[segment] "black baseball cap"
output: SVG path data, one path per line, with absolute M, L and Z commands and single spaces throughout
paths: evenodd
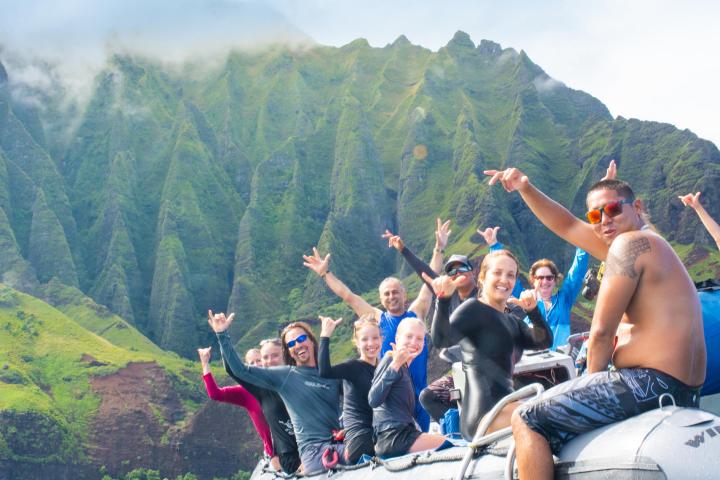
M 455 264 L 460 264 L 466 266 L 471 270 L 473 269 L 472 265 L 466 255 L 452 254 L 445 264 L 443 268 L 443 272 L 447 273 L 451 266 Z

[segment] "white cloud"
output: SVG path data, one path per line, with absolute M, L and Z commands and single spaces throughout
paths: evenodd
M 557 88 L 565 85 L 563 83 L 550 77 L 544 76 L 538 76 L 532 81 L 537 91 L 541 93 L 547 93 Z
M 108 51 L 139 51 L 171 62 L 191 58 L 215 58 L 229 47 L 285 36 L 307 40 L 301 31 L 323 44 L 340 46 L 362 36 L 374 46 L 384 46 L 403 34 L 412 42 L 435 50 L 446 44 L 458 29 L 469 33 L 476 44 L 485 38 L 526 53 L 552 77 L 571 87 L 588 92 L 605 103 L 614 115 L 667 122 L 688 129 L 720 145 L 720 123 L 715 120 L 720 107 L 720 95 L 715 94 L 720 73 L 720 61 L 716 51 L 720 38 L 716 22 L 720 15 L 720 3 L 696 0 L 677 2 L 666 0 L 589 0 L 505 1 L 495 0 L 447 0 L 442 3 L 429 0 L 270 0 L 252 2 L 239 0 L 32 0 L 26 1 L 0 0 L 0 42 L 8 51 L 54 59 L 64 78 L 70 78 L 70 90 L 86 89 L 94 71 L 103 64 Z

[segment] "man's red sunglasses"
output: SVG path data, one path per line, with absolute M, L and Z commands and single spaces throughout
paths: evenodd
M 614 217 L 622 213 L 622 205 L 627 204 L 633 204 L 632 200 L 621 199 L 621 200 L 611 202 L 597 209 L 590 210 L 585 214 L 590 224 L 597 224 L 601 222 L 603 213 L 610 217 Z

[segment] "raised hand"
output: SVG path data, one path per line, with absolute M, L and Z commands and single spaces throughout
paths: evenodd
M 392 353 L 393 359 L 390 366 L 399 371 L 402 365 L 409 365 L 412 361 L 415 358 L 421 353 L 422 348 L 415 352 L 411 352 L 408 348 L 404 347 L 397 347 L 395 343 L 391 343 Z
M 313 256 L 303 255 L 304 262 L 303 265 L 312 270 L 319 276 L 322 276 L 328 271 L 330 258 L 331 255 L 328 253 L 323 259 L 320 255 L 316 247 L 313 247 Z
M 537 301 L 539 294 L 538 289 L 528 289 L 522 291 L 519 298 L 510 297 L 506 302 L 509 303 L 518 305 L 522 308 L 527 312 L 532 311 L 537 305 Z
M 493 185 L 499 181 L 505 189 L 506 191 L 510 192 L 523 189 L 529 184 L 529 180 L 527 176 L 522 173 L 518 168 L 509 168 L 504 170 L 484 170 L 484 174 L 492 177 L 489 181 L 489 185 Z
M 691 193 L 677 197 L 682 201 L 685 206 L 688 206 L 696 210 L 700 204 L 699 198 L 702 192 L 698 192 L 694 194 Z
M 393 233 L 386 229 L 385 233 L 380 237 L 388 240 L 388 247 L 394 248 L 400 252 L 402 252 L 404 248 L 404 243 L 400 236 Z
M 613 160 L 615 159 L 611 160 L 605 175 L 601 180 L 608 180 L 615 179 L 617 175 L 617 166 L 615 160 Z
M 437 224 L 435 233 L 436 243 L 436 249 L 444 250 L 447 245 L 449 235 L 451 234 L 451 230 L 449 228 L 451 220 L 448 220 L 443 223 L 440 218 L 436 219 Z
M 211 358 L 211 353 L 212 347 L 209 347 L 205 348 L 201 348 L 197 349 L 200 359 L 202 366 L 204 367 L 208 366 Z
M 334 321 L 331 317 L 318 316 L 322 324 L 321 328 L 321 332 L 320 337 L 330 337 L 334 331 L 338 324 L 342 323 L 342 317 Z
M 436 296 L 443 299 L 451 297 L 457 288 L 457 282 L 460 282 L 459 278 L 454 278 L 444 275 L 439 276 L 433 279 L 424 272 L 422 272 L 422 277 L 424 281 L 431 285 Z
M 497 242 L 497 234 L 500 228 L 498 225 L 494 227 L 489 227 L 482 230 L 479 228 L 476 230 L 478 234 L 480 234 L 485 240 L 488 246 L 494 246 Z
M 232 313 L 226 317 L 224 313 L 213 314 L 212 310 L 208 310 L 208 321 L 211 327 L 215 333 L 219 333 L 223 332 L 227 330 L 231 324 L 234 318 L 234 313 Z

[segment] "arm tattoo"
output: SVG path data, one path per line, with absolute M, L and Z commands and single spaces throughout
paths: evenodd
M 622 243 L 618 252 L 609 252 L 607 259 L 605 274 L 607 276 L 626 276 L 630 278 L 635 278 L 639 275 L 635 269 L 635 261 L 642 254 L 651 250 L 651 246 L 649 240 L 644 237 L 639 237 Z

